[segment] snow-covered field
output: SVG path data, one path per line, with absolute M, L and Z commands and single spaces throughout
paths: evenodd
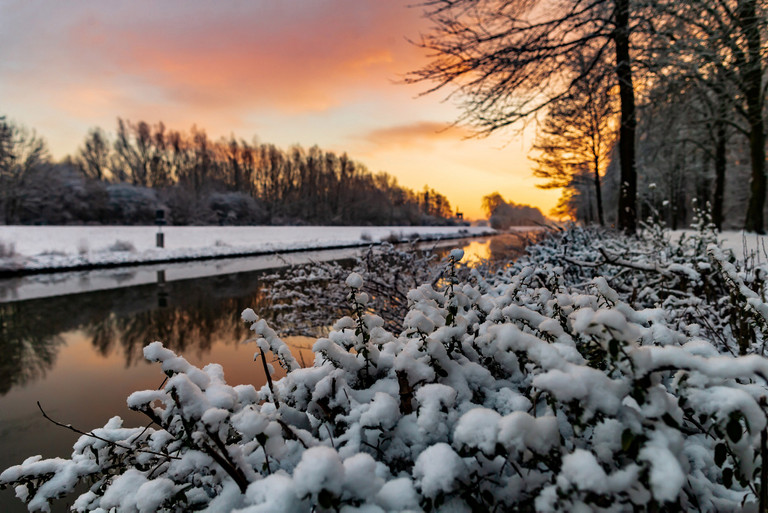
M 164 227 L 165 248 L 155 248 L 157 226 L 1 226 L 0 231 L 0 271 L 80 268 L 229 256 L 357 246 L 388 239 L 394 235 L 399 238 L 443 239 L 490 234 L 495 231 L 486 227 L 426 227 L 398 226 L 390 227 L 310 226 L 187 227 L 183 226 Z
M 725 231 L 718 234 L 718 238 L 723 248 L 732 250 L 737 258 L 743 259 L 746 256 L 752 254 L 757 258 L 768 261 L 768 235 L 760 235 L 753 233 L 747 233 L 743 231 Z M 692 230 L 674 230 L 669 232 L 669 236 L 672 241 L 678 241 L 682 235 L 689 237 L 695 232 Z

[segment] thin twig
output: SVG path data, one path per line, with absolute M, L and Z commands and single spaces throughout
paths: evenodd
M 259 348 L 259 350 L 267 381 L 268 386 L 273 397 L 273 401 L 277 409 L 279 409 L 280 405 L 273 383 L 269 370 L 268 364 L 266 360 L 265 351 Z
M 39 401 L 37 401 L 37 405 L 41 412 L 44 418 L 56 425 L 70 430 L 79 434 L 94 438 L 104 442 L 110 445 L 134 452 L 142 452 L 159 456 L 171 459 L 181 459 L 181 458 L 158 452 L 145 449 L 130 447 L 104 438 L 96 435 L 91 432 L 85 432 L 74 427 L 70 424 L 64 424 L 49 417 L 43 409 Z
M 327 431 L 330 438 L 331 443 L 333 448 L 335 449 L 335 445 L 331 431 L 327 423 L 325 425 Z
M 131 442 L 134 442 L 141 438 L 152 425 L 156 423 L 152 420 L 146 425 L 142 431 L 135 436 Z M 165 376 L 163 380 L 156 390 L 159 390 L 163 388 L 168 379 L 168 376 Z

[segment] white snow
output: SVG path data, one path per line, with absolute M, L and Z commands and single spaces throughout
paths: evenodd
M 302 498 L 306 496 L 320 493 L 323 489 L 340 496 L 344 482 L 345 468 L 337 452 L 331 448 L 322 446 L 308 448 L 303 454 L 301 459 L 294 472 L 294 481 L 297 495 Z
M 583 490 L 592 491 L 598 493 L 604 493 L 608 490 L 607 475 L 601 466 L 598 463 L 594 455 L 587 451 L 581 449 L 577 449 L 572 453 L 567 455 L 563 458 L 561 478 Z
M 346 280 L 346 284 L 351 288 L 356 289 L 360 289 L 363 284 L 363 278 L 357 272 L 353 272 L 349 274 Z
M 419 510 L 418 497 L 411 480 L 407 476 L 389 481 L 383 485 L 376 496 L 376 502 L 388 511 L 397 512 L 411 510 Z
M 558 427 L 556 418 L 552 415 L 537 418 L 533 417 L 526 412 L 518 411 L 503 417 L 499 423 L 498 441 L 505 447 L 512 451 L 521 452 L 528 450 L 544 455 L 554 444 L 558 443 Z
M 459 420 L 454 432 L 454 444 L 460 448 L 463 446 L 474 447 L 478 448 L 487 454 L 493 454 L 497 442 L 499 429 L 498 424 L 501 419 L 501 415 L 495 411 L 485 408 L 475 408 L 465 413 Z
M 651 467 L 650 472 L 650 482 L 654 497 L 661 501 L 670 501 L 675 499 L 680 492 L 685 481 L 685 474 L 678 459 L 673 452 L 670 445 L 682 445 L 679 437 L 674 433 L 659 431 L 655 431 L 646 445 L 640 452 L 638 459 L 648 461 Z
M 250 484 L 247 490 L 246 495 L 255 505 L 232 513 L 266 513 L 299 511 L 301 508 L 301 502 L 295 493 L 293 480 L 288 476 L 280 474 L 273 474 L 261 480 L 256 481 Z
M 345 481 L 344 486 L 345 491 L 348 495 L 365 500 L 376 495 L 384 484 L 384 479 L 376 475 L 377 467 L 377 462 L 369 454 L 363 453 L 358 453 L 344 460 L 343 464 Z
M 420 454 L 416 460 L 414 468 L 414 475 L 418 480 L 422 493 L 428 497 L 433 497 L 442 492 L 450 492 L 455 486 L 455 481 L 465 473 L 463 461 L 450 446 L 444 443 L 438 443 L 429 447 Z
M 16 256 L 0 258 L 0 269 L 35 269 L 66 268 L 90 265 L 121 264 L 187 259 L 258 253 L 267 253 L 365 245 L 395 236 L 405 240 L 414 235 L 424 239 L 441 239 L 495 233 L 491 228 L 462 226 L 452 227 L 409 226 L 371 227 L 338 226 L 250 226 L 244 227 L 174 226 L 161 228 L 165 239 L 164 248 L 155 248 L 157 228 L 152 226 L 0 226 L 0 241 L 14 248 Z M 117 242 L 130 249 L 126 251 L 114 251 Z

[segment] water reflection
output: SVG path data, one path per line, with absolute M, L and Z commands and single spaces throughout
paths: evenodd
M 178 353 L 199 358 L 210 353 L 213 347 L 227 343 L 232 344 L 247 337 L 247 329 L 238 316 L 242 310 L 249 307 L 270 319 L 272 303 L 269 292 L 264 290 L 264 271 L 244 272 L 205 277 L 192 280 L 166 281 L 165 270 L 157 270 L 156 283 L 0 304 L 0 350 L 4 356 L 0 360 L 0 396 L 7 394 L 14 387 L 22 387 L 34 380 L 43 379 L 56 362 L 58 352 L 65 343 L 61 334 L 78 330 L 87 337 L 95 353 L 103 357 L 118 353 L 122 356 L 124 367 L 128 368 L 143 360 L 142 349 L 150 341 L 159 340 Z M 500 265 L 520 255 L 531 241 L 532 234 L 524 233 L 463 242 L 465 260 L 474 265 Z M 438 256 L 443 256 L 449 249 L 435 249 Z M 330 311 L 325 315 L 338 316 L 340 312 Z
M 132 391 L 158 387 L 163 377 L 158 366 L 143 360 L 142 349 L 147 342 L 159 340 L 200 367 L 211 361 L 222 363 L 228 382 L 250 383 L 259 388 L 265 381 L 263 370 L 253 363 L 254 345 L 239 343 L 247 337 L 247 327 L 240 319 L 239 313 L 248 306 L 260 311 L 268 310 L 268 295 L 261 291 L 260 273 L 241 273 L 213 277 L 0 304 L 0 471 L 37 453 L 47 457 L 68 455 L 77 436 L 42 419 L 34 403 L 39 400 L 53 417 L 87 430 L 104 424 L 111 416 L 120 415 L 129 426 L 145 423 L 145 419 L 125 407 L 125 399 Z M 11 490 L 0 492 L 0 512 L 26 511 L 23 504 L 14 498 Z M 296 348 L 307 347 L 307 341 L 291 338 L 290 343 Z M 311 363 L 311 351 L 306 349 L 298 355 Z M 67 511 L 62 505 L 53 511 Z
M 14 303 L 0 305 L 0 351 L 3 355 L 0 359 L 0 396 L 6 394 L 13 386 L 22 386 L 30 381 L 44 376 L 46 372 L 55 362 L 59 347 L 65 342 L 59 334 L 47 329 L 49 319 L 45 312 L 38 310 L 29 310 L 22 304 Z
M 0 350 L 3 354 L 0 366 L 0 395 L 4 395 L 14 386 L 26 384 L 29 380 L 43 377 L 56 361 L 56 355 L 63 342 L 61 333 L 80 329 L 89 338 L 96 353 L 104 356 L 119 350 L 127 368 L 143 359 L 142 348 L 149 341 L 160 340 L 179 353 L 200 355 L 208 353 L 213 345 L 221 341 L 236 341 L 246 337 L 247 331 L 238 314 L 245 308 L 252 307 L 258 311 L 267 309 L 265 295 L 260 289 L 259 273 L 239 273 L 208 278 L 93 292 L 89 293 L 0 304 Z

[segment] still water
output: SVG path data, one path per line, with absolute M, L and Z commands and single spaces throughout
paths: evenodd
M 270 257 L 146 268 L 126 269 L 117 271 L 54 275 L 36 279 L 0 281 L 0 471 L 33 455 L 68 457 L 79 435 L 44 420 L 37 406 L 38 400 L 50 417 L 85 431 L 102 426 L 115 414 L 123 418 L 126 425 L 145 425 L 145 417 L 125 407 L 125 399 L 133 391 L 159 387 L 164 377 L 158 365 L 146 362 L 141 353 L 145 344 L 159 340 L 198 367 L 213 361 L 222 365 L 229 384 L 249 383 L 258 388 L 265 384 L 264 370 L 253 362 L 255 346 L 241 341 L 249 337 L 247 327 L 240 319 L 241 311 L 248 307 L 269 319 L 270 297 L 263 278 L 280 266 L 313 260 L 351 260 L 359 249 L 294 255 L 291 261 Z M 442 255 L 454 247 L 463 247 L 468 262 L 513 259 L 522 251 L 527 240 L 518 236 L 452 241 L 436 251 Z M 312 365 L 311 338 L 302 337 L 284 337 L 298 359 Z M 0 512 L 27 511 L 11 490 L 0 491 Z

